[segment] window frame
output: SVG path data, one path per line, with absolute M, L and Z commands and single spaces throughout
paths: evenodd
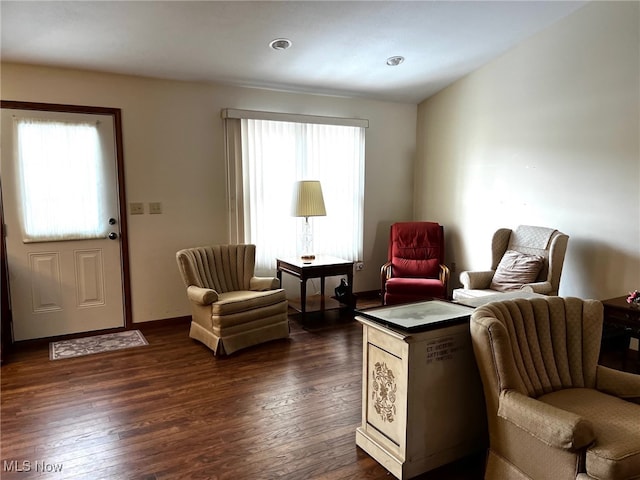
M 225 149 L 229 221 L 229 243 L 247 243 L 247 238 L 244 229 L 244 181 L 242 169 L 242 135 L 241 120 L 264 120 L 282 122 L 352 127 L 363 128 L 360 150 L 361 162 L 359 176 L 361 198 L 359 215 L 360 219 L 357 257 L 363 256 L 364 240 L 364 199 L 365 177 L 365 139 L 364 134 L 370 123 L 365 119 L 343 118 L 293 114 L 231 109 L 224 109 L 221 113 L 224 123 Z M 275 270 L 275 257 L 271 267 L 259 266 L 262 273 L 270 273 Z M 355 262 L 361 261 L 361 258 L 349 258 Z M 300 180 L 312 178 L 296 178 Z M 283 208 L 288 210 L 288 205 Z

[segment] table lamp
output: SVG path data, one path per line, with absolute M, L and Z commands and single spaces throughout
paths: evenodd
M 313 240 L 311 227 L 309 221 L 309 216 L 326 216 L 326 211 L 320 182 L 316 180 L 305 180 L 301 181 L 297 181 L 294 186 L 293 203 L 293 216 L 305 218 L 302 236 L 303 251 L 301 257 L 302 260 L 311 260 L 315 259 L 315 254 L 313 254 Z

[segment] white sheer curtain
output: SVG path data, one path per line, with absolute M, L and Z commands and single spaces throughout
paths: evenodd
M 230 165 L 231 181 L 232 214 L 237 220 L 238 241 L 257 244 L 256 271 L 263 273 L 274 272 L 276 257 L 293 257 L 300 253 L 301 230 L 304 219 L 291 216 L 293 187 L 296 180 L 320 180 L 328 216 L 309 218 L 313 230 L 314 252 L 321 255 L 330 255 L 354 261 L 362 259 L 363 241 L 364 168 L 364 143 L 365 131 L 364 127 L 249 119 L 242 118 L 241 123 L 241 146 L 233 156 L 242 164 Z
M 105 237 L 105 222 L 101 222 L 103 203 L 100 193 L 101 178 L 99 157 L 100 145 L 96 124 L 79 123 L 23 118 L 14 118 L 15 138 L 15 153 L 18 159 L 18 181 L 21 198 L 21 212 L 24 242 L 64 240 Z

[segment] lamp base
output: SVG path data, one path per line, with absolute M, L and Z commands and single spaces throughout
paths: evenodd
M 303 260 L 315 260 L 316 256 L 313 254 L 305 254 L 300 256 L 300 258 Z

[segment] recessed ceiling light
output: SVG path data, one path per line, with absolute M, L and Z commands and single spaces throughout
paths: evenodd
M 269 46 L 273 49 L 276 50 L 285 50 L 291 47 L 292 43 L 289 39 L 283 38 L 279 38 L 270 42 Z
M 386 64 L 389 66 L 397 66 L 402 63 L 405 59 L 401 56 L 392 56 L 387 59 Z

